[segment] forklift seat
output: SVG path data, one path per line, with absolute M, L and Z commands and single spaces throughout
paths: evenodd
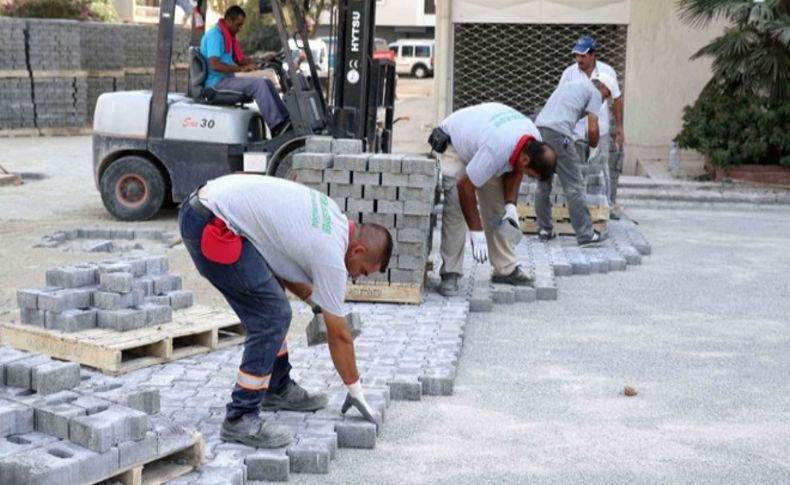
M 253 98 L 239 91 L 216 89 L 212 87 L 204 88 L 208 72 L 208 67 L 205 59 L 202 55 L 197 47 L 189 47 L 190 66 L 189 71 L 189 83 L 188 94 L 195 102 L 212 105 L 225 105 L 229 106 L 246 104 L 253 101 Z

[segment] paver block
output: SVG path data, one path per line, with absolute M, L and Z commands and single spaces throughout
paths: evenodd
M 515 287 L 514 291 L 515 297 L 515 301 L 520 302 L 532 302 L 536 300 L 537 296 L 535 288 L 531 287 L 526 287 L 523 286 L 519 287 Z
M 284 449 L 264 450 L 259 448 L 255 453 L 247 456 L 244 461 L 247 468 L 247 479 L 253 481 L 259 480 L 262 481 L 285 482 L 289 481 L 290 465 L 290 460 Z
M 68 439 L 69 435 L 69 420 L 74 417 L 87 414 L 85 409 L 79 407 L 68 403 L 60 403 L 58 404 L 40 406 L 35 408 L 35 429 L 40 432 L 45 433 L 63 439 Z
M 64 288 L 73 288 L 96 285 L 98 281 L 98 268 L 94 265 L 79 265 L 77 266 L 67 266 L 49 269 L 46 273 L 46 281 L 48 286 L 52 286 Z
M 152 277 L 153 283 L 153 294 L 158 295 L 166 294 L 172 291 L 176 291 L 181 290 L 182 283 L 180 275 L 172 274 L 163 274 Z
M 143 412 L 119 406 L 114 406 L 94 414 L 75 417 L 69 421 L 69 439 L 74 443 L 94 451 L 101 453 L 120 443 L 131 440 L 139 440 L 144 439 L 148 423 L 148 416 Z
M 375 449 L 377 430 L 375 424 L 362 420 L 354 420 L 348 419 L 345 421 L 339 422 L 335 424 L 335 431 L 337 434 L 338 447 L 343 448 Z
M 357 183 L 356 178 L 357 172 L 366 172 L 367 170 L 368 160 L 371 154 L 364 154 L 357 152 L 359 154 L 339 154 L 334 157 L 334 164 L 333 168 L 337 169 L 354 171 L 355 183 Z
M 403 379 L 396 376 L 393 380 L 389 382 L 390 392 L 390 396 L 392 400 L 407 400 L 412 401 L 421 400 L 422 392 L 422 384 L 416 379 Z
M 159 275 L 165 273 L 169 270 L 169 263 L 168 259 L 166 255 L 162 255 L 160 256 L 150 256 L 145 258 L 146 270 L 146 274 L 151 276 L 155 275 Z
M 147 326 L 146 315 L 146 311 L 139 309 L 120 309 L 118 310 L 98 310 L 97 315 L 97 325 L 101 328 L 107 328 L 119 331 L 126 331 L 141 328 Z
M 139 308 L 145 311 L 146 317 L 146 321 L 148 325 L 154 325 L 166 323 L 172 321 L 173 308 L 168 305 L 160 305 L 147 303 L 140 306 Z
M 24 308 L 20 310 L 20 321 L 24 324 L 42 327 L 46 326 L 46 314 L 49 313 L 43 310 Z
M 123 468 L 138 464 L 147 462 L 158 456 L 158 446 L 156 433 L 149 431 L 142 440 L 136 441 L 127 441 L 118 444 L 119 460 L 119 467 Z
M 511 304 L 515 303 L 515 294 L 514 290 L 512 286 L 494 285 L 492 293 L 491 294 L 493 303 L 506 304 Z
M 79 364 L 72 362 L 51 361 L 34 367 L 32 369 L 31 379 L 32 389 L 43 395 L 51 394 L 59 391 L 71 389 L 78 386 L 80 382 L 80 368 Z
M 32 370 L 36 366 L 51 362 L 51 359 L 47 356 L 31 353 L 29 357 L 6 364 L 5 368 L 6 372 L 6 386 L 28 389 L 32 389 Z
M 556 300 L 558 296 L 558 290 L 556 286 L 546 286 L 536 285 L 536 296 L 537 300 Z
M 336 154 L 357 154 L 362 153 L 363 147 L 362 140 L 356 139 L 347 139 L 339 138 L 332 141 L 332 152 Z
M 94 309 L 74 309 L 72 310 L 66 310 L 62 312 L 46 312 L 45 325 L 46 328 L 66 332 L 77 332 L 97 327 L 97 311 Z
M 84 309 L 90 307 L 92 303 L 91 291 L 83 289 L 77 289 L 63 288 L 65 289 L 40 294 L 38 300 L 38 308 L 41 310 L 60 312 L 71 309 Z
M 166 294 L 170 299 L 170 304 L 174 310 L 190 307 L 193 305 L 193 292 L 186 290 L 179 290 L 175 291 L 171 291 Z
M 422 384 L 422 391 L 423 395 L 440 396 L 448 396 L 453 394 L 453 386 L 454 380 L 452 374 L 434 373 L 430 373 L 419 377 L 419 379 Z
M 305 152 L 314 153 L 328 153 L 332 152 L 332 145 L 333 141 L 332 137 L 326 136 L 314 136 L 308 138 L 305 145 Z
M 22 404 L 0 399 L 0 437 L 19 434 L 28 433 L 34 431 L 34 408 Z
M 38 432 L 28 433 L 8 436 L 4 438 L 0 438 L 0 460 L 10 456 L 15 455 L 45 445 L 52 443 L 59 439 L 54 436 Z
M 128 293 L 134 289 L 134 277 L 131 272 L 105 272 L 100 274 L 99 289 L 105 292 Z
M 308 439 L 300 439 L 298 442 L 288 447 L 286 452 L 289 458 L 290 470 L 295 473 L 325 474 L 329 474 L 329 451 L 324 443 L 318 442 Z

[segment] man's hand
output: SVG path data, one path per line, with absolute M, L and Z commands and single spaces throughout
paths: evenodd
M 594 147 L 590 147 L 587 161 L 588 163 L 592 162 L 595 158 L 597 158 L 600 152 L 600 145 L 598 145 Z
M 366 401 L 359 380 L 348 386 L 348 393 L 344 402 L 341 408 L 341 412 L 345 414 L 351 406 L 354 406 L 366 420 L 374 424 L 378 427 L 378 423 L 370 407 Z
M 487 261 L 488 257 L 488 249 L 485 235 L 483 231 L 470 231 L 470 240 L 472 247 L 473 257 L 476 262 L 483 263 Z
M 257 70 L 257 66 L 254 64 L 246 64 L 242 66 L 241 67 L 241 72 L 251 72 Z
M 516 205 L 512 203 L 507 203 L 505 206 L 505 211 L 500 220 L 498 226 L 498 232 L 502 237 L 513 245 L 517 245 L 523 236 L 518 220 L 518 215 Z
M 619 126 L 616 128 L 615 135 L 615 144 L 621 148 L 623 147 L 625 142 L 623 126 Z

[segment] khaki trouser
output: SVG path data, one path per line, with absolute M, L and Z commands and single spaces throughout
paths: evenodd
M 442 187 L 444 199 L 440 253 L 443 261 L 440 274 L 454 273 L 462 276 L 467 227 L 461 208 L 457 187 L 458 182 L 465 174 L 465 165 L 451 143 L 440 157 L 442 173 Z M 518 262 L 514 247 L 497 233 L 495 224 L 501 217 L 504 212 L 504 181 L 502 176 L 491 179 L 476 191 L 489 253 L 489 260 L 497 275 L 509 275 L 516 267 Z

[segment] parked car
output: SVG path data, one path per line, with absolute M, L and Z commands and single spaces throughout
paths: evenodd
M 410 74 L 417 78 L 422 78 L 433 75 L 433 61 L 434 41 L 427 39 L 404 39 L 393 42 L 388 46 L 393 53 L 395 58 L 397 74 Z
M 374 47 L 373 58 L 378 59 L 382 58 L 385 59 L 394 60 L 394 55 L 388 47 L 386 39 L 382 38 L 374 38 Z M 328 48 L 327 62 L 329 70 L 333 70 L 335 65 L 335 58 L 336 54 L 335 49 L 335 36 L 322 36 L 316 38 L 323 42 Z

